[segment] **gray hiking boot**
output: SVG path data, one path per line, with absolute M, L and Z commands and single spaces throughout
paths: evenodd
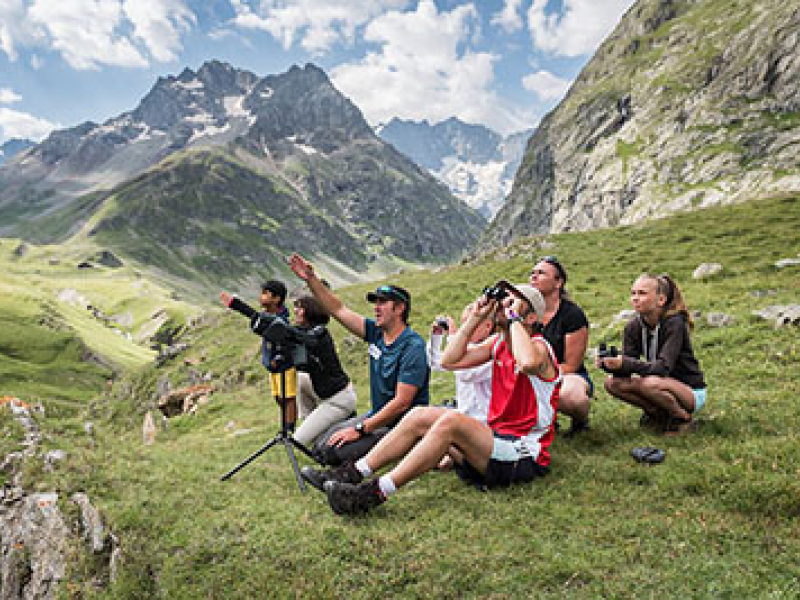
M 358 484 L 364 479 L 351 461 L 340 466 L 327 469 L 315 469 L 309 466 L 302 467 L 301 474 L 308 483 L 320 491 L 324 491 L 324 484 L 328 481 L 335 481 L 343 483 Z
M 374 479 L 356 485 L 334 481 L 325 482 L 324 489 L 327 495 L 329 504 L 334 512 L 339 515 L 356 515 L 363 514 L 385 502 L 385 498 L 379 488 L 378 480 Z

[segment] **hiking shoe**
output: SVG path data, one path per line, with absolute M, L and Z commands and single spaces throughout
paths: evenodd
M 327 469 L 315 469 L 309 466 L 302 467 L 301 472 L 302 477 L 311 485 L 320 491 L 324 491 L 324 484 L 329 481 L 334 481 L 342 483 L 357 484 L 363 480 L 361 473 L 357 470 L 353 462 L 347 462 L 340 466 Z
M 678 436 L 691 431 L 694 429 L 695 423 L 691 418 L 687 420 L 671 416 L 664 431 L 664 435 L 671 436 Z
M 639 423 L 640 428 L 658 433 L 663 433 L 667 427 L 668 418 L 664 415 L 654 415 L 644 412 L 641 417 Z
M 330 507 L 337 515 L 356 515 L 363 514 L 384 502 L 385 498 L 380 490 L 377 479 L 365 481 L 357 485 L 335 481 L 327 481 L 324 485 Z
M 572 418 L 570 427 L 566 433 L 564 434 L 564 438 L 571 438 L 581 433 L 589 430 L 589 422 L 588 418 L 584 420 L 579 420 L 575 418 Z

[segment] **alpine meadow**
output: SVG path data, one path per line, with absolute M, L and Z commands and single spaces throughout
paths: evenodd
M 557 106 L 508 135 L 453 114 L 434 124 L 399 114 L 378 125 L 337 85 L 347 70 L 309 62 L 265 77 L 217 58 L 158 77 L 136 106 L 106 120 L 53 129 L 39 141 L 11 139 L 0 150 L 0 599 L 117 598 L 800 598 L 800 158 L 800 6 L 776 0 L 635 0 L 564 89 Z M 557 416 L 547 476 L 487 491 L 464 483 L 452 470 L 431 469 L 364 516 L 335 515 L 326 493 L 301 484 L 288 452 L 278 443 L 231 476 L 231 470 L 285 432 L 263 359 L 262 340 L 231 307 L 231 293 L 255 308 L 264 305 L 264 282 L 278 278 L 289 286 L 288 305 L 309 290 L 287 259 L 295 252 L 305 257 L 349 310 L 377 321 L 377 286 L 392 285 L 411 293 L 410 327 L 427 340 L 437 318 L 454 317 L 499 281 L 527 283 L 533 267 L 546 256 L 569 271 L 568 294 L 589 317 L 586 367 L 595 385 L 587 429 L 570 436 L 570 417 Z M 667 274 L 678 284 L 694 324 L 690 342 L 708 389 L 707 403 L 680 435 L 664 435 L 641 426 L 642 411 L 610 395 L 594 359 L 601 344 L 621 348 L 637 279 L 643 273 Z M 373 349 L 333 318 L 327 326 L 357 398 L 357 415 L 370 411 Z M 453 372 L 430 370 L 430 404 L 445 405 L 457 394 Z M 503 4 L 532 18 L 540 4 L 576 8 L 581 2 L 509 2 Z M 419 0 L 415 15 L 438 14 L 446 38 L 443 3 Z M 664 452 L 661 463 L 639 462 L 633 450 L 652 447 Z M 11 30 L 0 26 L 0 58 L 9 53 Z M 362 35 L 397 34 L 361 23 L 353 35 Z M 17 102 L 14 91 L 0 86 L 0 104 Z M 234 43 L 219 30 L 206 43 Z M 296 451 L 299 467 L 316 465 L 310 457 Z M 503 332 L 526 316 L 510 312 Z M 29 44 L 46 30 L 26 29 Z M 0 128 L 12 111 L 0 105 Z

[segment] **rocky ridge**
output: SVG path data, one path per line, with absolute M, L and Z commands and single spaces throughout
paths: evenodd
M 297 250 L 322 259 L 344 280 L 377 265 L 451 260 L 474 242 L 485 224 L 479 215 L 450 194 L 446 187 L 375 135 L 355 105 L 334 88 L 324 71 L 311 64 L 264 78 L 213 60 L 195 72 L 187 68 L 177 76 L 161 77 L 136 108 L 102 124 L 88 123 L 56 132 L 0 171 L 0 216 L 4 213 L 0 233 L 43 242 L 61 241 L 73 235 L 93 239 L 121 257 L 130 256 L 185 278 L 207 280 L 213 284 L 259 278 L 279 265 L 287 251 Z
M 627 224 L 677 211 L 743 200 L 754 196 L 800 189 L 797 148 L 800 143 L 800 102 L 797 95 L 800 71 L 800 9 L 797 4 L 766 0 L 640 0 L 631 8 L 584 69 L 561 104 L 544 118 L 530 140 L 507 202 L 483 237 L 483 245 L 504 244 L 518 237 L 535 233 L 568 231 Z

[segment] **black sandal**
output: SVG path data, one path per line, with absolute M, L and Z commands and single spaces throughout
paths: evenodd
M 651 447 L 638 447 L 631 450 L 631 456 L 638 462 L 653 464 L 657 464 L 663 462 L 665 459 L 665 452 L 657 448 Z

